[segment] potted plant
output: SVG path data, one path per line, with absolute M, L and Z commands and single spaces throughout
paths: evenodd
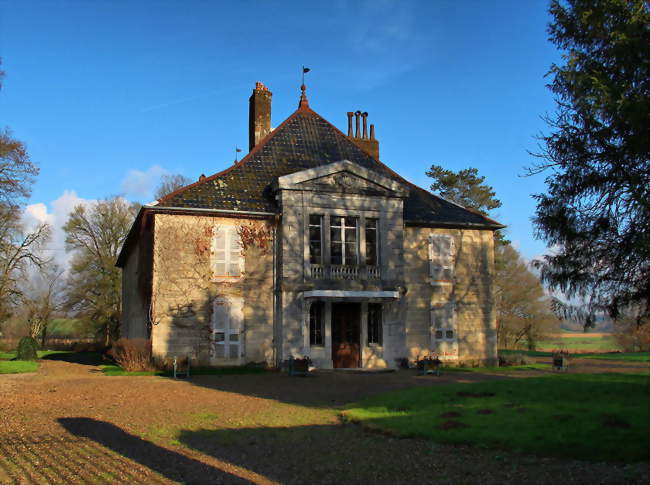
M 440 375 L 440 369 L 442 365 L 442 362 L 436 354 L 431 354 L 433 355 L 426 356 L 417 360 L 417 365 L 418 375 L 434 374 L 438 376 Z
M 311 360 L 307 355 L 302 358 L 294 358 L 292 355 L 289 359 L 289 376 L 296 376 L 298 375 L 305 376 L 309 374 L 309 368 L 311 364 Z
M 553 368 L 554 370 L 563 371 L 568 371 L 569 359 L 569 352 L 565 349 L 556 349 L 552 351 Z

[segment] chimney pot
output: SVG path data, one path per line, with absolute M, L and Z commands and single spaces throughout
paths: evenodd
M 354 114 L 355 114 L 355 138 L 359 138 L 360 136 L 360 118 L 361 112 L 357 110 Z
M 367 120 L 368 114 L 367 112 L 363 112 L 361 116 L 362 116 L 363 122 L 363 133 L 362 138 L 364 139 L 368 139 L 367 124 Z
M 347 112 L 348 122 L 348 137 L 352 137 L 353 135 L 352 120 L 354 113 L 352 112 Z
M 370 140 L 375 140 L 375 129 L 374 124 L 370 124 Z

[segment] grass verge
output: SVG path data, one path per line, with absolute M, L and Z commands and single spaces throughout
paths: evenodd
M 574 357 L 595 359 L 614 360 L 618 360 L 634 362 L 650 362 L 650 352 L 615 352 L 613 353 L 601 353 L 579 354 L 574 355 Z
M 37 356 L 39 360 L 49 355 L 55 354 L 59 354 L 72 353 L 69 351 L 45 350 L 44 350 L 37 350 Z M 16 352 L 15 351 L 11 352 L 0 352 L 0 359 L 10 360 L 16 358 Z
M 454 372 L 464 372 L 487 373 L 492 373 L 496 372 L 500 373 L 512 371 L 541 370 L 551 370 L 551 364 L 539 363 L 532 364 L 528 364 L 508 366 L 498 367 L 444 367 L 443 372 L 449 371 Z
M 402 436 L 426 438 L 436 442 L 472 445 L 487 448 L 507 449 L 521 452 L 580 459 L 633 462 L 650 459 L 650 426 L 647 404 L 650 374 L 569 374 L 468 384 L 437 385 L 432 387 L 420 387 L 379 395 L 349 406 L 343 413 L 345 417 L 368 427 Z
M 650 352 L 606 352 L 601 353 L 572 353 L 569 355 L 573 358 L 587 358 L 594 359 L 617 360 L 636 362 L 650 362 Z M 518 354 L 522 354 L 534 357 L 551 357 L 553 352 L 521 350 L 512 350 L 500 349 L 498 353 L 505 356 Z
M 214 375 L 218 376 L 256 374 L 266 372 L 266 369 L 255 367 L 235 367 L 195 368 L 190 371 L 190 376 L 207 375 Z M 116 365 L 101 365 L 100 367 L 103 373 L 107 376 L 159 376 L 170 377 L 173 375 L 171 371 L 153 371 L 129 372 Z
M 35 361 L 20 361 L 0 360 L 0 374 L 10 374 L 19 373 L 36 372 L 38 368 L 38 363 Z

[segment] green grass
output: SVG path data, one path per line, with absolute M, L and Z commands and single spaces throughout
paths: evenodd
M 161 371 L 149 371 L 133 372 L 129 372 L 116 365 L 100 365 L 99 367 L 106 376 L 157 376 L 155 375 L 161 376 L 165 374 Z
M 538 342 L 537 347 L 541 349 L 550 350 L 557 348 L 564 348 L 571 352 L 604 352 L 621 350 L 614 336 L 591 336 L 586 333 L 584 337 L 558 337 Z
M 537 363 L 532 364 L 528 364 L 508 366 L 498 367 L 444 367 L 443 372 L 449 371 L 456 372 L 465 372 L 488 373 L 498 372 L 500 373 L 510 371 L 540 370 L 551 370 L 551 364 Z
M 404 436 L 427 438 L 436 442 L 466 444 L 487 448 L 507 449 L 521 452 L 591 460 L 608 460 L 632 462 L 650 459 L 650 421 L 647 403 L 650 374 L 567 374 L 525 379 L 514 379 L 468 384 L 437 385 L 432 387 L 420 387 L 379 395 L 349 406 L 344 412 L 345 416 L 366 426 Z
M 619 360 L 635 362 L 650 362 L 650 352 L 619 352 L 615 353 L 602 353 L 580 354 L 575 355 L 575 357 L 584 358 L 596 359 L 615 360 Z
M 203 375 L 212 375 L 219 376 L 236 375 L 257 374 L 266 372 L 264 368 L 250 367 L 244 367 L 226 367 L 204 368 L 198 367 L 190 370 L 190 376 Z M 108 376 L 161 376 L 170 377 L 173 375 L 171 371 L 155 371 L 129 372 L 116 365 L 101 365 L 102 372 Z
M 0 374 L 12 374 L 17 373 L 36 372 L 38 368 L 38 363 L 34 361 L 20 361 L 0 360 Z
M 552 357 L 552 352 L 541 351 L 519 350 L 513 350 L 499 349 L 498 352 L 501 355 L 507 356 L 510 355 L 522 354 L 533 357 Z
M 650 352 L 612 352 L 608 353 L 592 353 L 570 354 L 571 358 L 588 358 L 593 359 L 620 360 L 634 362 L 650 362 Z M 552 352 L 517 350 L 510 350 L 500 349 L 498 353 L 505 356 L 509 355 L 522 354 L 534 357 L 552 357 Z
M 49 355 L 56 354 L 66 353 L 70 353 L 70 351 L 45 350 L 38 350 L 37 353 L 37 358 L 41 359 Z M 0 352 L 0 360 L 4 359 L 7 360 L 14 359 L 16 355 L 15 351 L 10 352 Z

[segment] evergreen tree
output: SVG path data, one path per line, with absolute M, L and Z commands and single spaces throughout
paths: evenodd
M 540 137 L 540 162 L 530 169 L 531 173 L 547 172 L 547 193 L 535 195 L 538 203 L 534 221 L 538 234 L 556 251 L 538 262 L 543 281 L 552 288 L 559 289 L 570 298 L 579 297 L 589 302 L 590 314 L 599 309 L 607 309 L 614 319 L 630 307 L 643 308 L 639 321 L 649 313 L 650 289 L 650 14 L 647 2 L 640 0 L 552 0 L 550 10 L 553 20 L 548 29 L 551 41 L 563 52 L 563 65 L 552 65 L 550 89 L 555 95 L 558 110 L 546 119 L 552 132 Z

